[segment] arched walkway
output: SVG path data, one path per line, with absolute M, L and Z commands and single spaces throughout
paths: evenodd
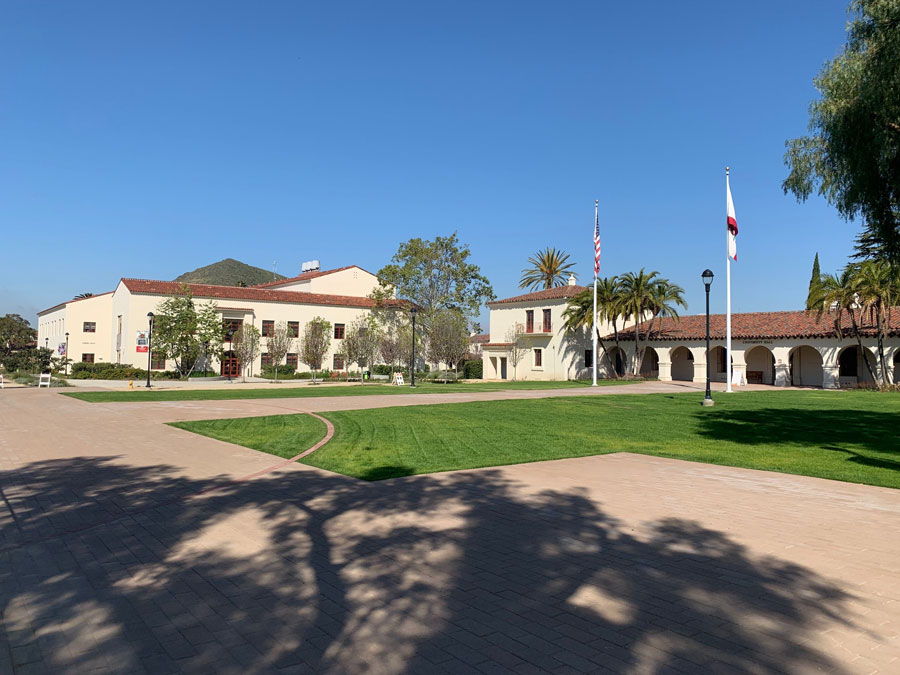
M 771 350 L 765 346 L 759 345 L 752 348 L 745 353 L 745 357 L 747 380 L 747 384 L 762 384 L 773 385 L 775 381 L 775 357 Z
M 806 345 L 802 345 L 792 349 L 789 354 L 790 380 L 792 386 L 807 386 L 822 387 L 824 378 L 823 359 L 819 351 L 813 347 Z
M 838 371 L 839 383 L 841 387 L 852 387 L 875 383 L 866 364 L 863 360 L 863 352 L 873 372 L 877 372 L 876 367 L 876 360 L 869 350 L 864 348 L 862 353 L 857 345 L 850 345 L 841 350 L 838 355 Z
M 627 360 L 624 350 L 618 347 L 613 347 L 608 350 L 608 364 L 612 364 L 615 374 L 620 377 L 625 376 Z
M 694 361 L 693 356 L 690 350 L 682 345 L 672 350 L 671 355 L 671 371 L 673 380 L 688 381 L 692 381 L 694 373 Z
M 659 358 L 658 354 L 654 348 L 649 346 L 645 348 L 640 370 L 640 374 L 642 377 L 649 378 L 658 377 L 659 373 Z
M 726 382 L 727 378 L 727 359 L 726 361 L 727 350 L 722 346 L 716 346 L 711 348 L 710 353 L 710 363 L 711 381 L 720 382 Z

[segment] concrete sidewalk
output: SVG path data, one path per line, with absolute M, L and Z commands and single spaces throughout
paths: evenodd
M 277 462 L 277 458 L 168 427 L 165 420 L 290 412 L 311 404 L 334 410 L 341 406 L 439 404 L 444 395 L 128 404 L 89 404 L 42 390 L 0 392 L 0 673 L 586 673 L 847 673 L 896 672 L 900 667 L 900 546 L 900 491 L 807 478 L 625 454 L 564 460 L 366 483 L 294 463 L 252 481 L 233 481 Z M 634 385 L 597 394 L 638 393 Z M 535 392 L 514 392 L 509 398 L 534 398 Z M 541 395 L 579 395 L 567 389 Z

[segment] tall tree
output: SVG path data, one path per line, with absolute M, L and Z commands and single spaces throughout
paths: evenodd
M 865 260 L 856 269 L 858 302 L 863 311 L 868 311 L 875 321 L 877 333 L 877 348 L 880 367 L 880 385 L 884 387 L 891 384 L 888 365 L 886 359 L 884 346 L 886 322 L 889 322 L 892 309 L 900 300 L 900 276 L 885 260 Z
M 520 322 L 510 327 L 506 332 L 505 340 L 508 344 L 507 350 L 508 356 L 508 360 L 512 367 L 512 379 L 516 382 L 517 376 L 517 367 L 531 349 L 525 343 L 525 328 Z
M 245 380 L 245 372 L 248 367 L 252 368 L 252 365 L 259 353 L 260 341 L 260 332 L 258 328 L 247 323 L 243 323 L 237 331 L 232 335 L 232 348 L 241 366 L 242 381 Z
M 522 270 L 522 276 L 518 287 L 535 291 L 541 289 L 548 289 L 566 284 L 568 278 L 567 273 L 571 273 L 574 263 L 568 262 L 569 254 L 564 251 L 555 248 L 547 247 L 528 259 L 529 266 Z
M 788 141 L 785 162 L 790 170 L 782 188 L 804 202 L 815 190 L 848 219 L 862 217 L 865 229 L 858 243 L 859 255 L 882 255 L 896 264 L 900 263 L 900 3 L 895 0 L 853 0 L 850 5 L 851 20 L 848 24 L 848 39 L 842 53 L 826 64 L 814 80 L 821 97 L 810 104 L 809 135 Z
M 332 337 L 332 324 L 321 317 L 315 317 L 305 325 L 300 347 L 300 358 L 302 362 L 309 366 L 312 372 L 312 380 L 315 384 L 316 371 L 321 369 L 323 359 L 331 345 Z
M 623 316 L 626 320 L 633 319 L 635 323 L 635 350 L 632 371 L 632 375 L 638 375 L 644 351 L 641 340 L 641 333 L 644 321 L 648 314 L 652 315 L 655 304 L 656 286 L 659 280 L 657 271 L 646 273 L 643 267 L 638 273 L 627 273 L 619 277 Z
M 34 331 L 29 322 L 18 314 L 7 314 L 0 318 L 0 350 L 11 350 L 24 348 L 32 343 L 34 336 Z
M 478 266 L 469 261 L 470 251 L 468 245 L 460 244 L 455 233 L 447 237 L 438 236 L 432 241 L 414 238 L 400 245 L 390 264 L 383 267 L 378 273 L 379 282 L 384 292 L 415 303 L 419 308 L 419 320 L 427 335 L 432 317 L 440 309 L 457 309 L 469 320 L 479 313 L 484 302 L 496 298 L 487 278 L 482 275 Z
M 621 291 L 617 277 L 599 277 L 597 281 L 597 335 L 599 345 L 616 377 L 619 375 L 612 361 L 599 327 L 606 322 L 610 323 L 613 329 L 615 345 L 619 348 L 618 323 L 622 316 L 622 302 Z M 593 329 L 593 291 L 590 287 L 569 299 L 563 315 L 565 329 L 569 332 L 585 329 L 589 331 Z
M 377 357 L 381 342 L 381 333 L 376 320 L 371 314 L 359 318 L 348 326 L 343 341 L 343 350 L 347 360 L 348 370 L 350 363 L 356 363 L 361 369 L 373 366 Z M 361 373 L 360 382 L 364 383 L 364 379 Z
M 183 377 L 189 375 L 200 358 L 205 355 L 211 358 L 221 356 L 224 337 L 224 329 L 216 305 L 212 302 L 202 305 L 199 310 L 195 306 L 190 289 L 184 284 L 178 293 L 160 302 L 156 309 L 153 325 L 153 344 L 154 350 L 175 361 L 176 368 Z
M 821 284 L 821 274 L 818 255 L 816 251 L 809 284 L 808 297 L 814 293 L 814 289 Z
M 274 325 L 267 338 L 267 350 L 274 369 L 275 382 L 278 378 L 278 368 L 285 356 L 291 349 L 294 343 L 294 338 L 290 335 L 288 327 L 286 322 L 282 321 Z
M 832 315 L 834 333 L 839 339 L 843 337 L 843 319 L 845 314 L 850 318 L 852 333 L 856 339 L 859 350 L 873 381 L 877 381 L 871 362 L 862 343 L 857 312 L 860 308 L 859 301 L 859 281 L 853 266 L 847 266 L 839 275 L 829 274 L 823 274 L 821 283 L 807 299 L 807 311 L 816 313 L 817 319 L 821 320 L 826 313 Z
M 452 310 L 440 310 L 433 320 L 432 329 L 428 345 L 428 359 L 437 365 L 442 363 L 446 366 L 458 368 L 458 364 L 465 356 L 469 348 L 468 333 L 468 323 L 465 318 L 460 312 Z

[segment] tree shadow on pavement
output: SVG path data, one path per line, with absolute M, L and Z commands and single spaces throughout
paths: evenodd
M 0 607 L 7 651 L 18 672 L 210 673 L 505 672 L 632 670 L 636 672 L 779 672 L 815 668 L 838 674 L 841 668 L 813 646 L 817 631 L 845 621 L 847 593 L 803 567 L 752 555 L 724 534 L 685 520 L 662 520 L 638 531 L 624 527 L 578 489 L 528 494 L 495 469 L 368 483 L 312 469 L 288 469 L 254 481 L 231 483 L 223 478 L 189 479 L 167 466 L 134 467 L 101 457 L 35 463 L 0 474 L 5 504 L 0 523 Z

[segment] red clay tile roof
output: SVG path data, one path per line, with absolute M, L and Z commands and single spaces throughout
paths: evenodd
M 576 285 L 565 285 L 562 286 L 498 300 L 486 303 L 489 307 L 498 304 L 559 299 L 566 299 L 574 296 L 584 291 L 588 287 Z
M 744 313 L 732 314 L 732 339 L 782 338 L 813 338 L 834 336 L 834 314 L 825 313 L 819 321 L 815 314 L 804 311 L 783 311 L 779 312 Z M 684 316 L 677 321 L 670 318 L 656 319 L 650 340 L 704 340 L 706 334 L 705 315 Z M 710 338 L 724 340 L 726 331 L 726 314 L 715 314 L 710 316 Z M 861 320 L 857 314 L 862 335 L 874 336 L 876 332 L 874 321 L 866 314 Z M 900 335 L 900 308 L 894 308 L 887 333 L 891 335 Z M 845 313 L 842 319 L 843 337 L 852 337 L 852 325 L 849 315 Z M 619 340 L 634 340 L 634 327 L 619 333 Z M 649 325 L 646 321 L 642 327 L 642 338 Z
M 353 268 L 359 266 L 353 265 L 327 270 L 318 270 L 302 273 L 295 277 L 254 285 L 253 288 L 264 288 L 298 282 L 299 281 L 304 281 Z
M 490 343 L 491 342 L 481 345 L 484 347 L 490 348 L 491 347 L 508 347 L 514 344 L 510 342 L 506 342 Z
M 197 284 L 186 284 L 194 297 L 217 299 L 277 302 L 283 303 L 325 305 L 370 308 L 375 306 L 375 302 L 370 298 L 364 297 L 320 294 L 298 291 L 269 290 L 255 287 L 238 287 Z M 133 293 L 148 294 L 171 295 L 178 293 L 183 284 L 176 282 L 122 278 L 121 282 Z M 397 304 L 404 307 L 408 306 L 408 302 L 397 300 Z
M 477 334 L 469 337 L 469 342 L 472 344 L 482 344 L 490 342 L 490 334 Z

